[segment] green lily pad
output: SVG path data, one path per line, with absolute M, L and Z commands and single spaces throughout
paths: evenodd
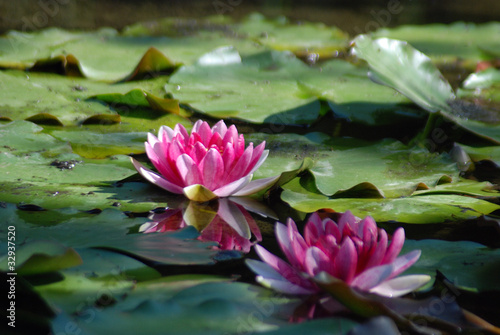
M 495 68 L 489 68 L 480 72 L 470 74 L 464 81 L 462 85 L 465 89 L 478 89 L 488 88 L 495 85 L 500 85 L 500 70 Z
M 128 234 L 128 229 L 133 225 L 139 225 L 145 222 L 147 218 L 139 218 L 135 219 L 129 218 L 120 211 L 113 209 L 107 209 L 98 214 L 90 214 L 79 216 L 75 215 L 55 225 L 47 226 L 40 226 L 25 222 L 16 213 L 15 209 L 9 206 L 0 210 L 15 224 L 17 234 L 21 235 L 26 242 L 30 241 L 45 240 L 58 242 L 70 248 L 97 247 L 106 248 L 137 257 L 167 264 L 185 265 L 190 264 L 213 264 L 217 251 L 208 249 L 216 244 L 211 242 L 203 242 L 196 240 L 199 234 L 193 226 L 185 229 L 173 232 L 150 234 Z
M 438 62 L 452 62 L 460 59 L 464 59 L 474 63 L 480 60 L 488 59 L 490 54 L 500 52 L 500 24 L 496 22 L 481 24 L 477 24 L 459 22 L 451 24 L 407 25 L 394 28 L 384 28 L 380 29 L 374 33 L 374 37 L 385 37 L 407 41 L 420 51 L 428 55 Z
M 465 150 L 472 160 L 476 162 L 482 160 L 491 160 L 500 167 L 500 146 L 473 147 L 462 144 L 459 145 Z
M 427 115 L 415 107 L 411 101 L 403 95 L 389 88 L 373 83 L 366 75 L 368 68 L 361 66 L 356 66 L 346 61 L 338 60 L 333 60 L 322 63 L 320 68 L 309 68 L 296 76 L 305 89 L 327 101 L 333 111 L 338 117 L 346 119 L 351 122 L 356 122 L 374 126 L 391 125 L 414 127 L 416 121 L 423 118 Z
M 54 124 L 73 125 L 78 124 L 89 117 L 95 115 L 117 114 L 115 110 L 116 102 L 109 101 L 110 105 L 107 106 L 96 100 L 90 100 L 86 98 L 100 94 L 124 94 L 136 88 L 141 88 L 153 95 L 162 93 L 157 90 L 165 83 L 164 77 L 140 82 L 140 84 L 134 82 L 111 85 L 93 82 L 82 78 L 68 78 L 52 74 L 40 73 L 30 73 L 11 71 L 0 71 L 0 83 L 5 83 L 4 89 L 0 90 L 0 115 L 14 120 L 27 119 L 36 115 L 42 115 L 46 113 L 57 120 Z
M 43 128 L 31 122 L 25 121 L 14 121 L 6 124 L 0 124 L 0 138 L 3 146 L 2 151 L 7 150 L 15 154 L 21 154 L 40 151 L 41 152 L 55 152 L 60 151 L 71 152 L 71 148 L 65 143 L 59 141 L 53 137 L 42 132 Z
M 292 134 L 266 135 L 266 147 L 271 149 L 271 154 L 261 168 L 261 173 L 268 170 L 296 169 L 304 157 L 310 157 L 314 163 L 310 170 L 314 178 L 314 182 L 319 192 L 329 196 L 341 197 L 348 196 L 353 192 L 366 191 L 366 196 L 385 197 L 395 197 L 411 195 L 416 189 L 425 189 L 441 183 L 445 183 L 458 178 L 459 171 L 455 163 L 445 154 L 430 153 L 424 148 L 406 146 L 397 141 L 387 139 L 374 144 L 364 141 L 346 138 L 331 138 L 323 134 L 311 133 L 305 136 Z M 358 186 L 357 190 L 351 189 Z
M 44 30 L 33 33 L 10 33 L 0 41 L 6 51 L 0 59 L 0 66 L 25 69 L 32 66 L 41 59 L 45 63 L 65 61 L 69 58 L 76 72 L 88 78 L 111 82 L 120 80 L 141 78 L 153 71 L 164 70 L 170 71 L 178 63 L 192 63 L 203 54 L 220 46 L 232 45 L 245 52 L 254 53 L 262 49 L 249 39 L 235 38 L 208 32 L 181 38 L 171 38 L 163 36 L 154 37 L 148 36 L 123 36 L 113 29 L 105 28 L 94 32 L 84 33 L 73 33 L 55 29 Z M 37 43 L 31 44 L 35 40 L 41 40 Z
M 393 88 L 405 95 L 417 104 L 430 112 L 436 112 L 442 110 L 449 110 L 448 101 L 455 99 L 454 93 L 449 83 L 443 79 L 441 74 L 426 55 L 416 50 L 406 42 L 384 38 L 374 39 L 367 35 L 360 35 L 353 40 L 354 45 L 353 52 L 359 57 L 367 61 L 372 71 L 370 74 L 371 78 L 376 82 Z
M 56 242 L 43 240 L 38 240 L 23 244 L 16 249 L 14 242 L 13 246 L 15 263 L 15 269 L 8 268 L 8 254 L 3 255 L 0 259 L 0 270 L 7 272 L 16 272 L 20 275 L 30 275 L 56 271 L 81 264 L 82 260 L 78 254 L 74 249 L 66 247 Z M 2 243 L 3 250 L 8 251 L 7 243 Z
M 83 32 L 71 32 L 56 28 L 50 28 L 31 33 L 15 31 L 11 31 L 4 36 L 0 37 L 0 48 L 3 52 L 0 55 L 0 67 L 23 69 L 32 66 L 37 59 L 50 57 L 53 50 L 57 49 L 60 45 L 73 40 L 77 40 L 82 38 L 87 34 Z
M 277 329 L 282 325 L 288 325 L 287 320 L 280 319 L 280 313 L 295 301 L 288 298 L 274 296 L 269 290 L 243 283 L 207 282 L 185 288 L 173 296 L 159 297 L 153 300 L 145 299 L 135 307 L 123 308 L 120 302 L 106 309 L 94 310 L 95 316 L 92 322 L 86 324 L 84 316 L 76 316 L 75 321 L 84 331 L 96 334 L 102 334 L 112 331 L 118 331 L 122 334 L 135 334 L 143 332 L 150 334 L 163 334 L 167 323 L 169 334 L 191 334 L 201 332 L 205 334 L 234 334 L 244 331 L 254 331 L 259 332 Z M 132 297 L 137 294 L 132 290 L 127 296 Z M 53 329 L 56 333 L 60 329 Z
M 237 118 L 256 123 L 303 124 L 311 123 L 318 118 L 320 109 L 319 101 L 313 96 L 302 90 L 299 84 L 294 77 L 294 71 L 302 71 L 308 67 L 289 53 L 267 52 L 256 56 L 244 57 L 241 61 L 223 65 L 209 65 L 199 64 L 181 67 L 170 79 L 165 89 L 182 103 L 210 116 L 220 118 Z M 220 57 L 233 57 L 234 52 L 230 49 L 225 49 L 219 52 Z
M 494 114 L 463 104 L 455 99 L 455 95 L 450 85 L 431 62 L 429 58 L 406 43 L 406 42 L 384 38 L 374 40 L 366 35 L 360 35 L 354 40 L 355 46 L 353 50 L 360 57 L 366 60 L 373 71 L 370 75 L 375 82 L 389 86 L 402 93 L 423 108 L 432 113 L 438 112 L 450 121 L 479 136 L 498 144 L 500 140 L 499 132 L 500 118 Z
M 290 24 L 286 18 L 282 17 L 275 19 L 267 19 L 261 14 L 255 13 L 250 15 L 234 28 L 237 33 L 246 35 L 263 45 L 279 51 L 290 51 L 300 57 L 308 58 L 315 62 L 317 57 L 321 58 L 328 58 L 335 57 L 346 51 L 349 40 L 349 35 L 335 27 L 329 27 L 321 23 L 316 23 L 304 22 L 299 25 Z
M 480 182 L 464 179 L 462 179 L 457 182 L 441 184 L 427 190 L 417 190 L 413 195 L 432 194 L 456 194 L 485 198 L 496 198 L 500 197 L 500 192 L 494 189 L 494 187 L 491 183 L 487 182 Z
M 350 198 L 340 198 L 332 199 L 316 193 L 308 191 L 301 185 L 299 180 L 295 180 L 283 186 L 285 190 L 281 193 L 281 199 L 297 210 L 308 213 L 327 208 L 339 212 L 350 210 L 353 214 L 359 217 L 372 216 L 376 221 L 383 222 L 395 221 L 399 222 L 420 224 L 431 223 L 440 223 L 448 221 L 457 221 L 477 218 L 500 209 L 499 205 L 483 200 L 452 194 L 418 195 L 407 197 L 388 199 Z
M 417 241 L 411 240 L 406 240 L 402 252 L 403 253 L 416 249 L 420 249 L 422 253 L 418 262 L 407 270 L 404 274 L 428 274 L 434 277 L 437 269 L 441 272 L 458 287 L 480 291 L 499 290 L 498 283 L 500 279 L 499 274 L 496 270 L 500 265 L 500 250 L 488 248 L 476 242 L 462 241 L 421 240 Z

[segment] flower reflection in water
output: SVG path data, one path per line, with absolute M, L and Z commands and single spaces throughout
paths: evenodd
M 186 201 L 176 208 L 168 208 L 163 211 L 154 213 L 150 215 L 151 221 L 143 224 L 139 230 L 144 233 L 163 232 L 174 231 L 189 226 L 194 226 L 200 233 L 199 239 L 203 241 L 213 241 L 219 243 L 218 248 L 224 250 L 236 250 L 248 253 L 253 245 L 263 239 L 259 228 L 256 222 L 251 215 L 245 208 L 252 210 L 252 203 L 240 198 L 237 203 L 229 198 L 222 198 L 211 202 L 206 203 L 202 203 L 191 201 Z M 262 207 L 255 210 L 262 214 Z

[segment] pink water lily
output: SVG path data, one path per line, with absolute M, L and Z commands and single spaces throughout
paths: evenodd
M 147 233 L 160 233 L 177 230 L 189 226 L 194 226 L 200 233 L 199 240 L 206 241 L 213 241 L 218 243 L 218 249 L 225 250 L 237 250 L 248 253 L 255 243 L 262 240 L 262 236 L 259 228 L 256 222 L 248 211 L 241 205 L 231 201 L 226 198 L 222 198 L 208 204 L 203 204 L 191 201 L 184 203 L 179 208 L 168 208 L 164 211 L 154 213 L 148 217 L 152 220 L 143 224 L 139 229 L 140 232 Z
M 251 143 L 245 147 L 244 135 L 238 133 L 234 124 L 229 127 L 221 120 L 211 128 L 206 121 L 199 120 L 194 125 L 190 134 L 182 125 L 178 124 L 172 129 L 166 126 L 161 127 L 157 137 L 149 132 L 148 139 L 145 145 L 147 155 L 159 173 L 155 173 L 132 158 L 132 163 L 140 174 L 150 182 L 172 193 L 183 194 L 191 200 L 200 201 L 207 201 L 220 197 L 248 195 L 268 187 L 277 180 L 278 176 L 251 181 L 253 174 L 262 164 L 268 155 L 268 150 L 264 150 L 265 141 L 255 147 Z
M 361 220 L 355 217 L 348 211 L 341 216 L 337 223 L 329 218 L 322 220 L 317 213 L 312 214 L 304 228 L 304 237 L 300 234 L 294 221 L 289 218 L 287 226 L 280 223 L 276 224 L 276 234 L 279 244 L 289 263 L 275 256 L 259 245 L 255 245 L 256 252 L 263 261 L 247 260 L 247 264 L 257 275 L 257 281 L 264 285 L 281 292 L 291 294 L 310 294 L 322 292 L 313 278 L 323 272 L 346 283 L 352 287 L 361 291 L 374 293 L 384 296 L 394 297 L 403 295 L 416 289 L 429 281 L 430 277 L 426 275 L 413 275 L 396 277 L 416 262 L 420 256 L 420 250 L 415 250 L 398 257 L 405 241 L 404 230 L 400 227 L 394 232 L 390 244 L 385 230 L 378 228 L 371 216 Z

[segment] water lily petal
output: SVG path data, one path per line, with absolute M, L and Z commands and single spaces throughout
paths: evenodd
M 280 274 L 266 263 L 254 260 L 248 259 L 246 261 L 247 266 L 258 275 L 256 281 L 265 286 L 282 293 L 289 294 L 311 294 L 316 292 L 318 290 L 311 289 L 307 289 L 303 287 L 293 284 L 287 280 Z
M 360 274 L 351 282 L 351 286 L 356 287 L 362 290 L 369 290 L 379 285 L 386 280 L 391 276 L 394 270 L 394 266 L 391 264 L 384 264 L 386 265 L 381 265 L 369 268 Z
M 389 278 L 393 278 L 403 272 L 415 263 L 419 258 L 421 254 L 421 250 L 414 250 L 402 256 L 397 257 L 391 264 L 394 266 L 393 271 L 393 272 Z
M 181 154 L 176 162 L 176 166 L 179 173 L 185 185 L 203 184 L 203 179 L 197 165 L 190 156 L 186 154 Z
M 226 175 L 224 179 L 224 183 L 229 183 L 239 179 L 244 176 L 249 175 L 244 173 L 243 173 L 247 168 L 251 160 L 253 151 L 253 146 L 251 143 L 244 151 L 242 155 L 238 159 L 236 163 L 230 170 L 226 170 Z
M 238 191 L 232 194 L 235 196 L 245 196 L 253 194 L 270 187 L 280 178 L 279 174 L 278 176 L 274 176 L 266 178 L 259 179 L 252 181 L 246 185 Z
M 295 285 L 297 285 L 311 290 L 314 286 L 312 282 L 303 277 L 303 275 L 293 267 L 281 259 L 277 257 L 259 245 L 255 245 L 254 249 L 262 260 L 283 276 L 285 279 Z
M 400 252 L 404 244 L 405 236 L 404 229 L 402 228 L 398 228 L 394 233 L 390 244 L 387 250 L 384 258 L 382 262 L 383 263 L 389 263 L 394 261 Z
M 199 168 L 203 177 L 203 184 L 209 189 L 216 189 L 222 178 L 224 173 L 224 170 L 222 158 L 218 150 L 213 148 L 209 149 L 204 158 L 200 161 Z
M 410 275 L 399 277 L 386 281 L 375 287 L 369 290 L 372 293 L 387 297 L 399 297 L 411 292 L 425 285 L 430 281 L 431 277 L 427 275 Z
M 219 120 L 212 128 L 212 132 L 214 133 L 218 133 L 222 139 L 223 138 L 224 138 L 228 128 L 227 127 L 223 120 Z
M 249 184 L 252 177 L 252 175 L 248 175 L 241 178 L 223 186 L 213 191 L 217 196 L 222 197 L 226 197 L 235 194 L 245 186 Z
M 239 207 L 235 204 L 227 199 L 219 199 L 218 215 L 231 227 L 241 236 L 247 239 L 251 239 L 251 233 L 250 228 L 247 222 L 246 218 Z
M 386 253 L 388 240 L 387 234 L 384 229 L 379 232 L 379 240 L 375 249 L 368 260 L 365 266 L 367 268 L 368 268 L 382 264 L 382 261 Z
M 354 276 L 357 265 L 357 257 L 355 245 L 348 236 L 342 243 L 339 251 L 336 256 L 334 260 L 334 270 L 337 277 L 348 283 L 350 283 Z
M 307 273 L 312 277 L 321 272 L 324 271 L 331 273 L 331 263 L 329 257 L 320 249 L 316 247 L 311 247 L 307 249 L 305 255 L 305 259 L 304 266 Z
M 165 143 L 171 142 L 173 139 L 175 135 L 175 134 L 174 130 L 167 126 L 161 126 L 159 130 L 158 137 L 159 140 Z
M 244 173 L 246 174 L 250 173 L 254 173 L 262 164 L 267 157 L 268 157 L 269 151 L 270 150 L 264 150 L 265 145 L 265 141 L 261 142 L 258 146 L 254 147 L 251 160 L 247 168 Z M 252 145 L 253 147 L 253 143 L 251 143 Z
M 132 163 L 136 169 L 145 179 L 154 184 L 170 192 L 178 194 L 183 194 L 183 188 L 170 182 L 154 172 L 147 168 L 137 161 L 135 159 L 131 158 Z

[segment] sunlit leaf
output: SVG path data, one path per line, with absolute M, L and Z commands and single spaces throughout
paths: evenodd
M 39 240 L 30 242 L 16 248 L 15 257 L 15 272 L 21 275 L 30 275 L 56 271 L 81 264 L 82 260 L 78 254 L 74 249 L 66 247 L 59 243 L 46 240 Z M 7 264 L 8 255 L 4 254 L 0 259 L 0 270 L 7 272 L 13 272 L 8 270 Z M 5 246 L 4 250 L 7 250 L 7 243 L 3 243 Z
M 499 34 L 500 30 L 500 24 L 496 22 L 481 24 L 477 24 L 458 22 L 457 23 L 447 24 L 409 25 L 392 28 L 384 28 L 380 29 L 374 33 L 374 37 L 385 37 L 407 41 L 422 52 L 430 56 L 438 62 L 451 62 L 461 59 L 473 61 L 475 67 L 475 62 L 489 57 L 488 54 L 500 51 L 498 46 L 500 42 Z
M 389 199 L 349 198 L 343 198 L 331 199 L 325 196 L 307 191 L 295 180 L 284 186 L 285 190 L 281 195 L 281 199 L 297 210 L 309 213 L 325 208 L 340 212 L 350 211 L 355 215 L 359 217 L 372 216 L 375 220 L 380 222 L 395 221 L 409 223 L 438 223 L 449 221 L 473 219 L 500 209 L 499 205 L 487 201 L 459 195 L 449 194 L 423 195 Z
M 441 74 L 426 55 L 418 51 L 406 42 L 385 38 L 373 39 L 367 35 L 360 35 L 353 40 L 354 46 L 353 51 L 355 55 L 367 61 L 371 69 L 370 76 L 375 82 L 386 85 L 395 89 L 429 112 L 436 112 L 442 110 L 449 110 L 448 101 L 455 99 L 454 93 L 449 83 L 443 79 Z
M 402 252 L 406 252 L 416 249 L 420 249 L 422 253 L 419 261 L 406 272 L 408 274 L 427 274 L 435 277 L 436 269 L 441 272 L 458 287 L 481 291 L 498 290 L 498 283 L 500 279 L 499 273 L 495 270 L 500 264 L 500 250 L 489 248 L 477 243 L 468 241 L 416 240 L 406 240 Z
M 219 118 L 238 118 L 257 123 L 263 122 L 285 124 L 294 124 L 309 123 L 317 119 L 320 107 L 319 102 L 315 97 L 302 90 L 294 77 L 294 71 L 300 71 L 308 67 L 291 54 L 272 52 L 244 58 L 241 63 L 218 66 L 212 66 L 194 65 L 181 67 L 170 79 L 165 89 L 172 93 L 180 102 L 208 115 Z

